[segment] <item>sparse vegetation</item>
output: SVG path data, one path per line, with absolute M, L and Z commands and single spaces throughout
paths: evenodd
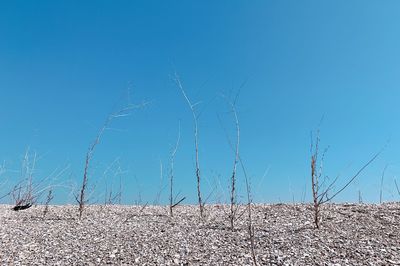
M 277 262 L 270 250 L 265 251 L 268 255 L 266 259 L 257 255 L 264 252 L 260 248 L 260 239 L 255 236 L 255 227 L 260 225 L 260 215 L 257 205 L 253 205 L 250 180 L 239 152 L 240 136 L 240 125 L 235 103 L 236 99 L 232 102 L 227 100 L 234 119 L 236 138 L 233 144 L 227 135 L 228 141 L 233 152 L 233 162 L 231 174 L 229 178 L 229 203 L 226 208 L 224 224 L 229 216 L 229 228 L 232 233 L 231 237 L 236 240 L 236 233 L 245 230 L 245 245 L 249 252 L 248 262 L 256 265 Z M 333 199 L 354 181 L 357 176 L 378 157 L 382 151 L 378 152 L 365 164 L 339 189 L 334 192 L 334 187 L 339 177 L 330 182 L 329 178 L 323 174 L 323 164 L 327 148 L 320 154 L 320 140 L 318 128 L 315 140 L 311 137 L 311 179 L 313 203 L 312 213 L 315 227 L 320 228 L 321 205 L 329 202 Z M 53 198 L 54 186 L 43 186 L 44 179 L 39 182 L 34 181 L 35 168 L 37 159 L 36 153 L 31 154 L 27 150 L 23 160 L 21 174 L 22 179 L 7 195 L 13 199 L 14 205 L 13 210 L 17 211 L 27 209 L 38 202 L 38 198 L 47 190 L 47 198 L 43 202 L 44 206 L 42 219 L 49 215 L 49 205 Z M 79 219 L 81 219 L 88 200 L 87 192 L 90 168 L 94 153 L 104 134 L 113 120 L 117 118 L 129 115 L 132 109 L 139 107 L 130 105 L 109 115 L 86 153 L 82 184 L 78 194 L 74 195 L 79 205 Z M 198 132 L 198 116 L 194 108 L 196 104 L 191 103 L 177 75 L 175 80 L 192 112 L 194 125 L 195 159 L 195 167 L 198 201 L 200 213 L 200 217 L 204 218 L 204 205 L 208 198 L 203 200 L 200 188 L 201 178 L 200 173 Z M 183 197 L 177 200 L 180 193 L 174 194 L 175 175 L 174 171 L 175 157 L 180 143 L 181 131 L 180 124 L 176 141 L 170 152 L 170 166 L 168 174 L 169 188 L 168 206 L 169 212 L 169 226 L 173 226 L 174 218 L 178 216 L 174 208 L 183 202 L 187 198 Z M 109 167 L 105 173 L 105 177 L 110 171 L 113 180 L 119 175 L 119 189 L 115 193 L 112 185 L 106 187 L 104 203 L 110 205 L 117 203 L 121 204 L 122 185 L 121 176 L 122 171 L 119 165 L 116 169 Z M 122 225 L 134 220 L 135 222 L 143 216 L 151 216 L 157 219 L 164 219 L 167 215 L 158 213 L 154 214 L 143 213 L 146 208 L 153 210 L 154 206 L 150 206 L 146 203 L 132 213 L 123 216 Z M 240 205 L 237 200 L 238 163 L 239 163 L 244 176 L 247 202 L 241 213 L 238 212 Z M 382 173 L 379 199 L 381 204 L 383 203 L 383 184 L 385 172 L 388 166 L 386 165 Z M 240 217 L 246 214 L 245 226 L 237 226 L 241 223 Z M 162 190 L 163 172 L 162 163 L 160 163 L 161 188 Z M 362 203 L 361 189 L 358 189 L 358 202 Z M 293 193 L 293 211 L 298 211 L 299 207 L 295 205 Z M 215 226 L 212 221 L 205 221 L 207 226 Z M 0 175 L 5 172 L 4 164 L 0 168 Z M 161 189 L 156 199 L 157 204 L 161 195 Z M 399 187 L 394 179 L 397 191 L 400 195 Z M 290 228 L 294 232 L 303 228 Z M 195 225 L 196 230 L 201 230 L 200 225 Z M 57 173 L 57 176 L 61 175 L 65 169 Z M 311 212 L 303 211 L 311 216 Z M 141 202 L 140 192 L 138 201 Z M 150 222 L 160 223 L 158 220 Z M 304 198 L 306 193 L 304 189 L 303 194 Z M 263 217 L 268 221 L 268 216 Z M 160 231 L 165 232 L 164 228 Z M 264 250 L 266 246 L 264 242 Z

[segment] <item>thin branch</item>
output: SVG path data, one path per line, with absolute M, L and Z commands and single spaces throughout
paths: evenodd
M 173 208 L 180 204 L 180 203 L 186 199 L 186 197 L 183 197 L 183 198 L 171 206 Z
M 363 165 L 353 177 L 339 190 L 327 199 L 321 203 L 325 203 L 332 200 L 334 198 L 346 188 L 354 181 L 354 179 L 360 175 L 366 167 L 368 167 L 383 151 L 383 149 L 382 149 L 372 157 L 367 163 Z

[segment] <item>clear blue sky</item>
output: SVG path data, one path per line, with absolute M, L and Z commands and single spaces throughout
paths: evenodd
M 138 199 L 139 191 L 143 202 L 153 202 L 159 188 L 161 159 L 165 175 L 169 166 L 169 154 L 176 139 L 179 122 L 181 126 L 181 140 L 175 162 L 175 190 L 188 197 L 186 203 L 196 202 L 192 118 L 183 96 L 170 79 L 174 71 L 178 72 L 188 95 L 202 112 L 199 122 L 200 160 L 205 196 L 219 182 L 220 187 L 210 200 L 228 195 L 227 183 L 231 172 L 233 156 L 218 118 L 218 114 L 230 137 L 234 138 L 234 120 L 220 94 L 236 93 L 244 82 L 237 105 L 241 129 L 240 152 L 251 180 L 253 198 L 259 202 L 299 201 L 306 187 L 306 200 L 310 200 L 310 131 L 316 128 L 323 115 L 324 120 L 321 126 L 321 146 L 330 146 L 325 161 L 325 173 L 333 178 L 340 173 L 338 188 L 390 139 L 388 146 L 378 158 L 336 201 L 357 201 L 359 189 L 365 202 L 379 201 L 380 176 L 385 165 L 390 164 L 385 176 L 384 200 L 399 200 L 393 181 L 400 173 L 400 125 L 399 121 L 400 79 L 400 3 L 396 1 L 85 1 L 9 1 L 0 3 L 0 159 L 4 161 L 7 171 L 1 178 L 12 184 L 18 179 L 22 156 L 28 147 L 40 156 L 34 177 L 40 179 L 59 167 L 70 165 L 68 171 L 54 183 L 70 182 L 81 183 L 86 150 L 107 116 L 130 87 L 132 102 L 149 101 L 147 106 L 112 124 L 113 130 L 106 131 L 95 152 L 90 171 L 90 185 L 96 185 L 93 199 L 102 202 L 105 184 L 117 186 L 118 181 L 102 177 L 105 170 L 117 157 L 123 170 L 123 202 L 131 203 Z M 55 193 L 57 203 L 73 203 L 69 188 L 58 187 Z M 243 174 L 239 171 L 240 196 L 244 196 Z M 168 195 L 164 189 L 161 202 L 166 202 Z M 262 178 L 267 168 L 268 174 Z

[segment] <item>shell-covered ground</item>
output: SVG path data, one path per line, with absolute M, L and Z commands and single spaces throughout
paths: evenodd
M 229 206 L 215 205 L 206 206 L 205 217 L 200 219 L 198 206 L 178 206 L 174 208 L 174 215 L 170 218 L 167 207 L 159 206 L 120 206 L 116 205 L 100 206 L 86 206 L 82 219 L 78 219 L 78 206 L 50 206 L 47 215 L 43 216 L 44 206 L 34 206 L 26 210 L 14 212 L 9 205 L 0 205 L 0 265 L 197 265 L 253 265 L 248 228 L 248 218 L 245 206 L 241 206 L 237 212 L 234 229 L 231 230 L 229 220 Z M 254 248 L 257 265 L 400 265 L 400 203 L 388 203 L 380 205 L 358 204 L 328 204 L 322 206 L 321 214 L 322 218 L 320 229 L 314 229 L 312 205 L 307 204 L 298 204 L 252 205 L 252 223 L 254 227 Z

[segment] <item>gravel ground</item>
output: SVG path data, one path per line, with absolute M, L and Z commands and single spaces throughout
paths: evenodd
M 0 205 L 0 265 L 197 265 L 253 265 L 249 244 L 246 214 L 237 220 L 234 231 L 230 230 L 227 217 L 229 206 L 206 205 L 206 217 L 200 220 L 197 206 L 177 206 L 173 218 L 169 217 L 166 206 L 148 206 L 143 209 L 139 206 L 88 206 L 81 221 L 77 217 L 77 206 L 50 206 L 49 213 L 43 218 L 44 206 L 34 206 L 27 210 L 16 212 L 11 210 L 9 205 Z M 317 231 L 312 224 L 312 206 L 305 204 L 291 205 L 280 204 L 274 205 L 258 205 L 253 207 L 253 214 L 255 249 L 258 264 L 263 265 L 400 265 L 400 203 L 389 203 L 381 205 L 332 204 L 323 206 L 321 228 Z

